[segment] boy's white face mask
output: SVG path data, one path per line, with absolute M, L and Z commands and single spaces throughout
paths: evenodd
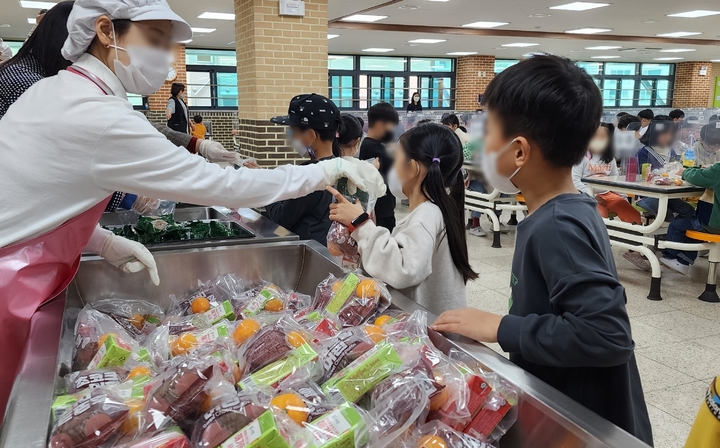
M 482 158 L 482 170 L 485 177 L 490 185 L 502 193 L 509 194 L 517 194 L 521 190 L 512 183 L 512 178 L 519 172 L 522 167 L 518 167 L 510 176 L 505 176 L 498 172 L 497 165 L 498 158 L 506 151 L 509 149 L 516 140 L 514 138 L 510 143 L 500 150 L 495 152 L 489 152 L 485 151 Z

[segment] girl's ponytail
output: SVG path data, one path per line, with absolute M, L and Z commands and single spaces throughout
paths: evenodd
M 434 124 L 430 124 L 414 128 L 403 135 L 399 142 L 409 159 L 415 160 L 425 165 L 428 171 L 421 185 L 421 190 L 427 199 L 435 204 L 441 210 L 445 225 L 445 232 L 453 262 L 462 275 L 465 282 L 476 279 L 479 275 L 470 267 L 466 236 L 463 220 L 464 198 L 464 185 L 461 169 L 463 161 L 462 147 L 456 134 L 447 127 Z

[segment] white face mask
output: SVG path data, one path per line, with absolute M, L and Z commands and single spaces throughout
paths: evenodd
M 608 144 L 608 140 L 606 139 L 594 139 L 590 141 L 589 148 L 590 152 L 594 154 L 598 154 L 604 151 L 606 148 Z
M 420 98 L 418 97 L 420 96 L 417 96 L 413 97 L 413 100 L 416 102 L 418 102 Z
M 115 48 L 116 57 L 114 61 L 114 72 L 128 93 L 143 95 L 149 95 L 158 91 L 163 85 L 167 77 L 171 57 L 169 52 L 154 48 L 142 46 L 128 46 L 127 49 L 117 46 L 115 40 L 115 31 L 113 26 L 113 37 L 115 44 L 110 46 Z M 118 50 L 126 51 L 130 59 L 130 65 L 126 66 L 118 59 Z
M 402 182 L 399 178 L 395 169 L 394 168 L 389 171 L 387 178 L 387 184 L 388 188 L 393 195 L 398 199 L 408 199 L 408 197 L 403 193 L 402 188 Z
M 511 181 L 514 176 L 520 171 L 521 167 L 518 167 L 508 178 L 498 172 L 497 163 L 499 156 L 511 147 L 515 140 L 514 140 L 497 152 L 489 152 L 485 151 L 482 158 L 482 170 L 484 175 L 490 186 L 505 194 L 516 194 L 521 191 Z

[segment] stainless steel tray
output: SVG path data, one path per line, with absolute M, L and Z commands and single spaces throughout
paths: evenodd
M 229 272 L 251 280 L 270 279 L 282 287 L 313 295 L 318 283 L 330 273 L 338 274 L 342 272 L 324 247 L 315 242 L 304 241 L 167 251 L 155 254 L 162 284 L 156 288 L 145 274 L 124 274 L 96 257 L 84 259 L 76 278 L 61 296 L 44 307 L 34 316 L 29 343 L 13 392 L 0 438 L 0 447 L 45 447 L 55 382 L 59 380 L 60 366 L 69 362 L 73 337 L 70 323 L 62 329 L 63 313 L 102 298 L 143 298 L 168 307 L 170 294 L 192 290 L 199 280 L 208 280 Z M 521 400 L 518 420 L 501 442 L 501 447 L 566 448 L 598 447 L 639 448 L 647 446 L 624 431 L 581 406 L 481 344 L 461 338 L 448 339 L 437 333 L 429 332 L 437 347 L 446 352 L 453 348 L 465 351 L 485 369 L 496 372 L 521 390 Z M 422 309 L 419 305 L 392 289 L 393 305 L 410 312 Z
M 182 248 L 199 248 L 206 247 L 261 243 L 299 240 L 298 236 L 250 209 L 242 209 L 234 210 L 223 207 L 205 207 L 184 204 L 174 210 L 174 218 L 176 222 L 199 221 L 217 221 L 226 226 L 241 232 L 239 236 L 231 238 L 220 238 L 196 240 L 174 241 L 147 244 L 148 249 L 154 252 Z M 128 224 L 137 219 L 137 215 L 130 212 L 115 212 L 113 213 L 104 213 L 100 220 L 99 224 L 112 229 Z

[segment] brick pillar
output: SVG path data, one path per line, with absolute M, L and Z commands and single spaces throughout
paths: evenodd
M 170 96 L 170 91 L 172 83 L 175 82 L 187 83 L 185 48 L 185 44 L 180 44 L 175 47 L 174 56 L 174 60 L 172 64 L 175 68 L 177 72 L 177 78 L 171 82 L 166 81 L 159 91 L 149 96 L 149 111 L 160 111 L 165 112 L 167 101 Z
M 460 57 L 457 59 L 456 88 L 456 104 L 455 109 L 461 111 L 475 111 L 478 107 L 478 95 L 483 94 L 487 86 L 494 76 L 494 71 L 495 57 L 484 55 L 474 55 L 472 56 Z
M 238 68 L 240 144 L 244 156 L 255 157 L 263 166 L 275 166 L 293 162 L 297 159 L 285 140 L 285 128 L 268 122 L 271 117 L 286 114 L 290 99 L 297 94 L 314 93 L 328 95 L 327 42 L 328 0 L 305 0 L 306 17 L 295 17 L 279 16 L 279 2 L 275 0 L 235 0 L 236 28 L 236 44 Z
M 674 88 L 673 107 L 682 108 L 704 108 L 708 107 L 708 99 L 711 91 L 714 87 L 713 64 L 710 62 L 683 62 L 676 65 L 676 74 Z M 699 74 L 702 67 L 707 67 L 707 72 L 704 76 Z

